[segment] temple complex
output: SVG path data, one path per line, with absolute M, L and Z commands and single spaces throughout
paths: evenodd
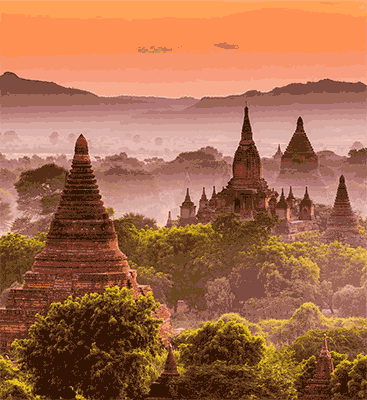
M 327 223 L 327 229 L 323 236 L 322 240 L 327 243 L 338 241 L 344 244 L 348 244 L 352 247 L 356 248 L 360 246 L 367 249 L 367 240 L 360 232 L 358 226 L 358 221 L 356 216 L 352 210 L 350 203 L 347 189 L 344 176 L 341 174 L 333 208 Z
M 331 375 L 334 371 L 334 368 L 331 356 L 328 350 L 327 345 L 326 334 L 324 334 L 323 346 L 318 359 L 316 366 L 316 370 L 313 378 L 310 383 L 305 389 L 306 394 L 301 399 L 308 400 L 330 400 L 329 385 Z
M 249 116 L 249 110 L 246 105 L 245 109 L 240 141 L 234 156 L 232 168 L 233 176 L 222 190 L 217 193 L 214 186 L 210 200 L 206 197 L 205 188 L 200 199 L 198 211 L 195 215 L 195 206 L 190 197 L 188 188 L 182 204 L 178 226 L 183 226 L 200 223 L 205 224 L 214 220 L 218 214 L 236 213 L 243 222 L 253 218 L 256 212 L 266 212 L 273 215 L 278 215 L 281 222 L 275 229 L 274 234 L 282 235 L 284 240 L 293 240 L 300 232 L 318 230 L 313 209 L 313 204 L 309 197 L 306 187 L 305 197 L 298 206 L 291 187 L 287 199 L 285 199 L 284 192 L 278 202 L 278 194 L 274 189 L 270 189 L 262 176 L 262 169 L 260 156 L 253 138 L 253 134 Z M 303 131 L 303 126 L 300 122 L 297 131 Z M 166 227 L 171 227 L 172 223 L 168 221 Z
M 321 176 L 319 169 L 319 163 L 318 158 L 310 142 L 304 129 L 303 121 L 300 116 L 297 121 L 297 127 L 284 153 L 281 157 L 280 171 L 276 182 L 281 185 L 295 185 L 303 187 L 307 185 L 314 190 L 325 190 L 325 184 Z
M 136 299 L 140 294 L 145 295 L 151 289 L 148 285 L 138 285 L 136 271 L 130 269 L 126 257 L 119 249 L 114 225 L 104 206 L 92 168 L 86 138 L 81 134 L 76 142 L 71 171 L 68 175 L 58 207 L 50 227 L 45 247 L 35 258 L 31 271 L 25 272 L 23 288 L 10 289 L 6 307 L 0 309 L 0 352 L 8 351 L 13 339 L 26 337 L 28 329 L 34 322 L 36 313 L 44 314 L 50 303 L 64 301 L 68 296 L 79 297 L 92 292 L 103 293 L 105 287 L 117 286 L 132 289 Z M 156 311 L 157 318 L 163 318 L 165 322 L 161 325 L 161 336 L 165 337 L 165 333 L 170 329 L 169 320 L 170 312 L 164 305 Z

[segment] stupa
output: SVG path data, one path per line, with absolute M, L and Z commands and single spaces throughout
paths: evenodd
M 327 347 L 326 333 L 324 335 L 323 346 L 318 359 L 316 366 L 316 370 L 313 378 L 310 383 L 305 389 L 306 394 L 301 399 L 308 400 L 330 400 L 329 386 L 328 388 L 331 374 L 334 370 L 332 359 Z
M 175 359 L 173 354 L 172 345 L 168 345 L 168 353 L 167 358 L 165 364 L 164 370 L 156 382 L 151 383 L 150 391 L 146 397 L 145 395 L 145 400 L 172 400 L 172 396 L 169 385 L 171 384 L 172 377 L 179 376 Z
M 276 153 L 273 155 L 273 159 L 279 162 L 281 162 L 281 159 L 283 155 L 283 151 L 282 153 L 280 145 L 279 143 L 278 146 Z
M 28 329 L 34 322 L 36 313 L 44 314 L 51 302 L 63 301 L 69 296 L 77 297 L 94 292 L 102 293 L 106 287 L 118 286 L 132 289 L 136 299 L 140 293 L 144 295 L 151 290 L 150 286 L 137 284 L 136 271 L 130 269 L 126 257 L 119 249 L 114 225 L 104 206 L 92 168 L 87 141 L 81 134 L 76 141 L 75 152 L 70 173 L 68 174 L 58 207 L 51 224 L 45 247 L 35 258 L 31 271 L 27 271 L 24 276 L 24 284 L 22 288 L 10 290 L 6 307 L 0 309 L 0 352 L 6 352 L 15 338 L 26 337 Z M 161 328 L 162 336 L 169 328 L 169 319 L 170 311 L 163 305 L 157 312 L 157 316 L 165 321 Z
M 348 244 L 352 247 L 356 247 L 360 246 L 366 248 L 367 244 L 366 238 L 360 233 L 356 216 L 352 210 L 349 198 L 344 176 L 340 175 L 339 183 L 333 208 L 327 223 L 327 228 L 322 239 L 326 244 L 336 240 L 344 244 Z
M 189 192 L 189 188 L 187 188 L 186 195 L 185 199 L 180 207 L 181 211 L 180 212 L 180 219 L 178 225 L 182 227 L 187 225 L 189 224 L 193 224 L 197 223 L 197 220 L 195 214 L 196 207 L 192 201 L 191 201 Z
M 314 189 L 323 190 L 325 189 L 325 184 L 319 171 L 319 163 L 318 158 L 310 142 L 304 129 L 303 121 L 300 116 L 297 121 L 297 127 L 284 153 L 281 157 L 280 171 L 277 180 L 277 184 L 299 186 L 303 187 L 306 185 L 310 186 Z

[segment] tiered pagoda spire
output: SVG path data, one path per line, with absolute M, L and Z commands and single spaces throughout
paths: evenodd
M 27 271 L 24 276 L 24 284 L 22 288 L 10 290 L 6 307 L 0 309 L 0 351 L 7 351 L 14 339 L 26 337 L 29 327 L 34 323 L 36 313 L 44 314 L 50 303 L 62 301 L 69 296 L 80 297 L 88 293 L 103 293 L 106 287 L 116 286 L 131 288 L 136 299 L 140 293 L 145 295 L 151 288 L 146 285 L 138 285 L 136 278 L 136 271 L 130 269 L 125 256 L 119 249 L 115 229 L 103 204 L 92 168 L 86 138 L 81 134 L 76 141 L 75 152 L 70 173 L 67 178 L 60 202 L 51 225 L 44 249 L 36 257 L 31 271 Z M 169 311 L 164 305 L 155 311 L 158 318 L 163 317 L 165 321 L 160 329 L 163 340 L 167 339 L 166 335 L 169 330 Z
M 288 207 L 285 197 L 284 193 L 284 189 L 282 187 L 282 191 L 278 204 L 277 202 L 276 208 L 278 208 L 287 209 Z
M 233 177 L 229 182 L 229 187 L 235 190 L 260 189 L 264 184 L 262 178 L 262 172 L 260 156 L 253 139 L 253 135 L 249 117 L 249 110 L 246 105 L 245 109 L 241 138 L 239 145 L 235 153 L 232 167 L 233 173 Z
M 114 272 L 119 273 L 123 271 L 128 274 L 129 268 L 125 255 L 119 249 L 113 222 L 110 218 L 103 203 L 91 164 L 87 142 L 84 136 L 80 135 L 76 141 L 75 152 L 70 173 L 69 172 L 60 202 L 51 225 L 44 250 L 36 256 L 32 270 L 36 273 L 47 273 L 58 270 L 69 272 L 90 272 L 97 273 Z
M 286 200 L 288 201 L 295 200 L 295 198 L 293 194 L 292 187 L 291 185 L 290 188 L 288 196 Z
M 311 144 L 305 131 L 303 121 L 301 117 L 298 117 L 296 129 L 284 153 L 281 158 L 281 162 L 279 175 L 277 179 L 278 183 L 291 184 L 298 186 L 302 186 L 307 183 L 309 185 L 318 187 L 323 190 L 325 188 L 325 184 L 322 179 L 319 170 L 319 165 L 318 158 Z
M 180 207 L 180 218 L 179 225 L 181 226 L 185 226 L 189 224 L 192 224 L 197 222 L 195 215 L 196 206 L 194 204 L 191 200 L 189 192 L 189 188 L 187 188 L 187 190 L 185 198 L 181 206 Z
M 327 344 L 326 334 L 324 334 L 323 345 L 316 366 L 316 370 L 314 376 L 309 385 L 305 389 L 306 393 L 303 399 L 306 400 L 330 400 L 329 386 L 328 388 L 331 374 L 334 370 L 332 359 L 328 349 Z
M 324 235 L 323 240 L 326 242 L 330 242 L 337 240 L 345 244 L 349 244 L 353 247 L 357 247 L 359 246 L 366 247 L 366 241 L 359 231 L 357 218 L 352 210 L 349 198 L 345 179 L 343 175 L 340 175 L 339 183 L 333 208 L 327 224 L 327 229 Z
M 205 191 L 205 187 L 203 187 L 203 191 L 200 201 L 208 201 Z
M 253 135 L 250 121 L 249 116 L 249 109 L 247 105 L 244 110 L 244 117 L 241 135 L 241 142 L 246 141 L 253 141 Z
M 175 359 L 173 353 L 172 347 L 171 343 L 168 347 L 168 353 L 164 369 L 157 381 L 152 383 L 149 394 L 145 396 L 145 400 L 172 400 L 172 395 L 170 392 L 170 383 L 173 377 L 179 376 Z
M 171 211 L 169 211 L 168 216 L 167 222 L 165 226 L 166 228 L 170 228 L 174 226 L 174 224 L 171 218 Z

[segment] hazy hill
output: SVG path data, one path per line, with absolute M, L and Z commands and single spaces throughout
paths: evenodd
M 5 72 L 0 78 L 0 103 L 1 107 L 33 107 L 38 106 L 50 108 L 51 107 L 64 106 L 68 107 L 89 105 L 90 106 L 99 106 L 103 109 L 106 106 L 128 106 L 128 108 L 168 108 L 176 106 L 182 106 L 179 108 L 187 108 L 199 100 L 189 97 L 176 99 L 153 97 L 126 96 L 108 97 L 98 96 L 90 92 L 73 88 L 66 88 L 55 83 L 21 78 L 11 72 Z
M 268 92 L 261 92 L 254 90 L 250 90 L 243 94 L 223 97 L 204 97 L 198 102 L 195 105 L 191 106 L 191 110 L 196 109 L 204 110 L 202 109 L 223 108 L 230 108 L 244 107 L 247 101 L 250 106 L 285 106 L 297 104 L 324 104 L 349 103 L 360 103 L 361 108 L 365 106 L 367 91 L 367 86 L 361 82 L 354 83 L 334 81 L 329 79 L 325 79 L 317 82 L 297 83 L 293 83 L 283 87 L 278 87 Z

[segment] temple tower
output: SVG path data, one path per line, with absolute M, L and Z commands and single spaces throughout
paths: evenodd
M 341 242 L 344 244 L 348 244 L 354 247 L 362 246 L 362 247 L 366 248 L 366 240 L 359 231 L 357 218 L 352 210 L 350 203 L 344 176 L 340 175 L 339 183 L 333 208 L 327 224 L 327 228 L 322 240 L 327 243 L 332 242 L 336 240 Z
M 169 211 L 168 216 L 168 218 L 165 226 L 166 228 L 170 228 L 174 226 L 174 224 L 171 218 L 171 211 Z
M 320 189 L 325 189 L 325 184 L 320 176 L 318 158 L 310 142 L 304 129 L 303 121 L 300 116 L 297 121 L 297 127 L 281 159 L 280 171 L 277 179 L 277 183 L 298 186 L 316 186 Z
M 328 388 L 331 374 L 334 370 L 332 359 L 327 347 L 326 333 L 324 335 L 323 346 L 320 353 L 319 358 L 316 365 L 316 370 L 313 378 L 310 383 L 305 389 L 306 395 L 302 398 L 305 400 L 330 400 L 329 386 Z
M 233 177 L 229 183 L 229 187 L 238 190 L 251 188 L 254 189 L 258 189 L 262 187 L 262 170 L 260 156 L 253 139 L 253 135 L 249 117 L 248 107 L 246 105 L 245 110 L 241 138 L 237 149 L 235 153 L 232 167 L 233 173 Z
M 279 201 L 276 206 L 275 211 L 277 216 L 278 216 L 281 221 L 288 221 L 289 219 L 290 210 L 286 201 L 284 193 L 284 191 L 282 188 L 282 192 Z
M 299 219 L 302 220 L 313 220 L 314 218 L 314 205 L 308 194 L 308 187 L 306 187 L 304 196 L 300 203 L 299 210 Z
M 297 203 L 292 190 L 292 186 L 290 186 L 289 194 L 286 200 L 288 207 L 290 211 L 290 219 L 293 220 L 297 218 L 298 218 L 298 214 Z
M 205 224 L 210 222 L 212 217 L 212 213 L 209 208 L 209 202 L 206 195 L 205 190 L 205 188 L 203 188 L 203 192 L 201 198 L 199 202 L 199 209 L 196 216 L 197 219 L 200 223 Z
M 191 201 L 189 193 L 189 188 L 187 188 L 186 196 L 181 206 L 180 207 L 180 217 L 179 226 L 185 226 L 189 224 L 193 224 L 197 223 L 196 216 L 195 218 L 195 213 L 196 207 L 192 201 Z
M 150 391 L 147 396 L 144 397 L 145 400 L 172 400 L 172 395 L 169 389 L 169 384 L 173 377 L 179 376 L 175 359 L 173 354 L 172 345 L 168 345 L 168 353 L 166 361 L 164 370 L 156 382 L 151 383 Z
M 279 162 L 281 162 L 281 159 L 283 155 L 283 152 L 281 150 L 280 144 L 278 144 L 278 148 L 276 152 L 273 156 L 273 159 Z
M 213 189 L 211 198 L 209 202 L 209 207 L 214 210 L 215 210 L 216 206 L 216 201 L 217 195 L 216 190 L 214 185 L 213 188 Z
M 61 199 L 50 228 L 44 249 L 36 256 L 31 271 L 25 272 L 23 288 L 10 290 L 6 307 L 0 309 L 0 351 L 7 351 L 15 338 L 26 337 L 28 329 L 34 322 L 36 313 L 44 314 L 50 303 L 64 300 L 69 296 L 78 297 L 95 292 L 102 293 L 106 287 L 118 286 L 132 289 L 136 299 L 140 293 L 144 295 L 151 289 L 146 285 L 138 285 L 136 278 L 136 271 L 129 268 L 126 257 L 119 249 L 114 225 L 105 209 L 91 165 L 87 141 L 81 134 L 76 142 L 71 171 L 68 175 Z M 161 333 L 165 330 L 169 330 L 169 310 L 163 307 L 156 312 L 159 318 L 164 318 L 165 322 L 161 328 Z

